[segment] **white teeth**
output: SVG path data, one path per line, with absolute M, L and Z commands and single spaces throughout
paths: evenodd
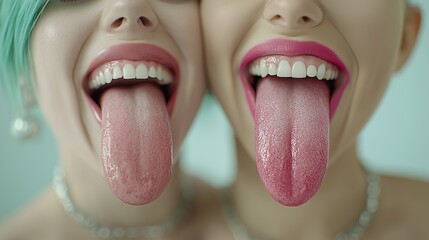
M 162 73 L 162 78 L 161 83 L 164 84 L 170 84 L 172 82 L 172 78 L 170 74 L 168 72 L 163 70 Z
M 319 67 L 317 74 L 317 78 L 320 80 L 322 80 L 325 75 L 326 71 L 326 66 L 327 65 L 323 64 Z
M 332 70 L 332 72 L 330 80 L 332 80 L 336 79 L 336 70 Z
M 113 69 L 113 79 L 118 79 L 123 77 L 123 73 L 119 66 L 115 66 Z
M 292 77 L 292 69 L 288 61 L 284 60 L 282 60 L 279 65 L 278 70 L 277 76 L 280 77 Z
M 334 77 L 334 72 L 330 69 L 326 72 L 326 76 L 325 79 L 330 80 L 332 80 L 333 75 Z
M 273 76 L 277 75 L 277 66 L 275 64 L 271 63 L 270 62 L 268 69 L 268 74 L 272 76 Z
M 103 85 L 107 84 L 106 83 L 105 77 L 103 73 L 101 71 L 99 74 L 100 83 Z
M 266 59 L 261 59 L 260 61 L 253 64 L 249 67 L 249 73 L 254 76 L 259 76 L 263 78 L 269 75 L 272 76 L 292 78 L 304 78 L 309 77 L 313 78 L 316 77 L 320 80 L 334 80 L 338 78 L 339 74 L 339 70 L 334 67 L 327 67 L 327 65 L 322 63 L 318 68 L 316 65 L 309 65 L 307 68 L 303 61 L 297 61 L 291 66 L 287 60 L 282 60 L 277 64 L 273 62 L 267 63 Z
M 256 75 L 259 76 L 261 75 L 260 66 L 258 65 L 255 66 Z
M 337 68 L 334 72 L 333 78 L 331 79 L 337 79 L 339 76 L 339 71 Z
M 255 76 L 256 74 L 256 67 L 252 65 L 251 66 L 249 71 L 251 75 Z
M 165 84 L 168 84 L 172 83 L 173 79 L 172 75 L 167 71 L 163 71 L 163 81 L 161 81 Z
M 96 87 L 100 86 L 100 81 L 99 76 L 96 76 L 95 80 L 94 81 L 95 88 Z
M 120 79 L 137 79 L 144 80 L 150 78 L 157 79 L 157 82 L 162 85 L 166 85 L 173 82 L 173 77 L 171 73 L 160 65 L 156 67 L 152 65 L 149 69 L 145 64 L 139 64 L 136 69 L 132 64 L 126 63 L 122 68 L 122 69 L 118 66 L 114 66 L 113 69 L 106 68 L 102 70 L 90 81 L 88 85 L 90 89 L 97 89 L 106 84 L 108 84 L 115 80 Z
M 149 77 L 148 72 L 148 71 L 147 67 L 143 64 L 139 64 L 136 70 L 136 78 L 141 79 L 147 79 Z
M 260 65 L 260 73 L 261 77 L 265 78 L 268 74 L 268 67 L 267 69 L 266 61 L 265 60 L 261 60 Z
M 123 78 L 126 79 L 135 79 L 136 77 L 136 69 L 130 64 L 125 64 L 123 68 Z
M 317 70 L 316 66 L 312 65 L 310 65 L 307 69 L 307 76 L 311 77 L 315 77 L 317 74 Z
M 162 81 L 163 79 L 163 71 L 161 67 L 159 65 L 158 68 L 156 70 L 156 74 L 158 79 Z
M 111 74 L 110 70 L 106 69 L 104 72 L 104 74 L 106 81 L 107 84 L 111 83 L 113 78 L 112 73 Z
M 307 75 L 307 70 L 304 63 L 301 61 L 297 61 L 293 64 L 292 69 L 292 77 L 295 78 L 305 78 Z
M 149 77 L 154 78 L 156 78 L 157 74 L 156 76 L 156 70 L 154 66 L 151 66 L 149 69 Z

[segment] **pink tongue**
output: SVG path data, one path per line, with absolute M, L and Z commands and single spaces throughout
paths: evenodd
M 172 163 L 172 139 L 169 118 L 163 93 L 156 85 L 145 83 L 137 86 L 125 88 L 118 87 L 109 89 L 101 97 L 102 121 L 102 158 L 106 180 L 114 194 L 124 202 L 135 205 L 147 204 L 158 198 L 166 186 L 170 178 Z
M 319 189 L 326 171 L 328 155 L 329 139 L 329 91 L 325 82 L 310 78 L 304 79 L 282 79 L 274 77 L 267 77 L 259 83 L 257 91 L 255 120 L 256 124 L 256 158 L 259 174 L 266 189 L 275 200 L 287 206 L 298 206 L 312 198 Z

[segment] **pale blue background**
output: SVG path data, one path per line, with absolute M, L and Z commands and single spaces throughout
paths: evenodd
M 366 159 L 365 163 L 370 167 L 380 171 L 404 175 L 429 180 L 429 72 L 429 2 L 425 0 L 415 0 L 422 8 L 425 15 L 422 34 L 416 51 L 406 68 L 393 79 L 386 95 L 379 109 L 361 136 L 361 153 Z M 9 107 L 2 92 L 0 99 L 0 222 L 19 208 L 27 203 L 50 184 L 52 169 L 56 162 L 56 147 L 50 131 L 44 124 L 39 135 L 34 141 L 20 142 L 10 136 L 9 131 L 10 122 L 14 114 L 14 110 Z M 182 154 L 182 164 L 188 172 L 203 177 L 216 186 L 223 186 L 232 181 L 234 175 L 235 167 L 233 160 L 234 154 L 231 127 L 214 99 L 206 98 L 202 108 L 184 146 Z M 35 113 L 41 118 L 39 111 Z

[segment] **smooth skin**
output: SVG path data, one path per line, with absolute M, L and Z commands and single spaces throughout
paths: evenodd
M 222 106 L 234 128 L 236 139 L 238 168 L 237 179 L 230 191 L 239 216 L 250 231 L 264 239 L 330 239 L 355 223 L 364 206 L 366 186 L 366 174 L 360 163 L 356 143 L 358 134 L 376 108 L 389 82 L 390 77 L 404 65 L 411 53 L 418 35 L 421 17 L 419 9 L 408 5 L 404 0 L 355 1 L 348 0 L 203 0 L 201 9 L 206 53 L 206 61 L 210 87 Z M 328 47 L 340 57 L 350 72 L 351 79 L 330 126 L 330 154 L 328 170 L 321 188 L 315 197 L 300 207 L 291 208 L 278 204 L 264 190 L 255 165 L 255 123 L 248 106 L 238 73 L 239 66 L 245 54 L 253 47 L 270 39 L 285 39 L 299 41 L 315 41 Z M 381 181 L 380 206 L 372 226 L 361 239 L 398 239 L 429 239 L 429 231 L 425 223 L 429 221 L 429 183 L 383 175 Z M 222 217 L 213 211 L 213 235 L 210 239 L 233 239 L 231 232 L 226 226 Z
M 102 50 L 119 44 L 140 43 L 156 45 L 170 53 L 178 61 L 181 80 L 174 109 L 170 117 L 174 149 L 174 163 L 178 160 L 180 146 L 198 108 L 205 90 L 201 32 L 199 14 L 199 2 L 195 0 L 178 1 L 162 0 L 79 0 L 75 1 L 51 0 L 36 25 L 31 40 L 31 51 L 37 99 L 44 114 L 57 140 L 60 161 L 66 174 L 66 181 L 75 204 L 82 212 L 105 225 L 134 226 L 163 223 L 176 209 L 181 193 L 179 169 L 176 164 L 169 184 L 159 199 L 149 204 L 141 206 L 133 206 L 123 203 L 112 194 L 103 177 L 103 170 L 100 158 L 101 150 L 101 127 L 85 97 L 82 87 L 82 81 L 90 63 Z M 66 215 L 52 189 L 49 189 L 37 200 L 0 228 L 0 239 L 98 239 L 85 229 Z M 198 222 L 192 219 L 171 234 L 161 239 L 191 239 L 199 233 Z

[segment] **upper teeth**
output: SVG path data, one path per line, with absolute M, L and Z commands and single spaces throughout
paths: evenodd
M 108 84 L 115 80 L 120 79 L 145 80 L 151 78 L 156 80 L 161 85 L 167 85 L 173 82 L 173 77 L 169 70 L 161 65 L 152 63 L 143 63 L 136 64 L 128 63 L 122 64 L 118 62 L 112 62 L 114 63 L 109 63 L 100 68 L 92 74 L 92 80 L 89 81 L 89 87 L 92 91 L 99 88 L 106 84 Z
M 275 61 L 272 62 L 265 59 L 260 59 L 251 64 L 249 71 L 251 75 L 256 76 L 265 77 L 269 75 L 272 76 L 282 77 L 297 78 L 316 77 L 320 80 L 333 80 L 338 78 L 339 74 L 338 68 L 329 64 L 322 63 L 318 66 L 310 63 L 307 67 L 303 61 L 296 61 L 291 65 L 287 60 Z

